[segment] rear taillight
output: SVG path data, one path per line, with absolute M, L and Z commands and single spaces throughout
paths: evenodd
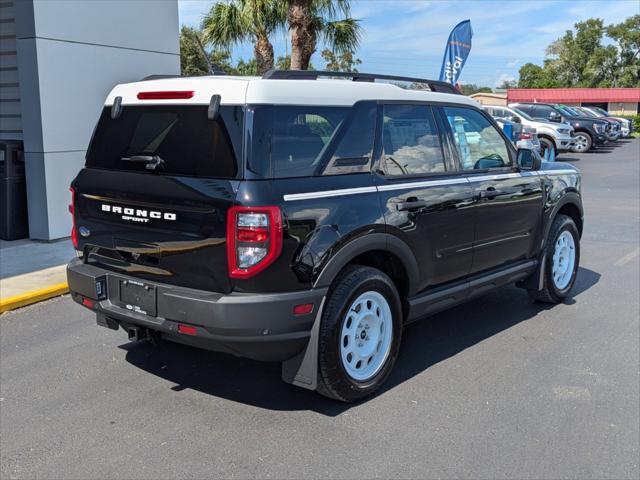
M 283 231 L 282 222 L 282 215 L 279 207 L 274 206 L 266 207 L 247 207 L 235 206 L 228 209 L 227 220 L 227 249 L 229 276 L 232 278 L 247 279 L 262 271 L 277 259 L 282 250 Z
M 78 249 L 78 236 L 75 221 L 75 189 L 72 187 L 70 187 L 71 197 L 71 202 L 69 206 L 69 211 L 72 217 L 71 241 L 75 249 Z
M 521 134 L 520 132 L 519 140 L 532 140 L 533 136 L 529 133 L 522 132 Z

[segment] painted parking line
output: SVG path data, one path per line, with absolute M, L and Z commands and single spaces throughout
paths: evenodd
M 625 265 L 633 260 L 640 255 L 640 247 L 639 247 L 617 260 L 614 264 L 616 266 L 621 266 Z

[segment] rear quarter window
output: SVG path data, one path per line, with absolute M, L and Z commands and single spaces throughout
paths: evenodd
M 376 125 L 376 106 L 374 102 L 361 102 L 351 107 L 287 106 L 265 105 L 252 107 L 253 119 L 253 128 L 251 134 L 251 151 L 248 161 L 249 168 L 255 173 L 266 178 L 280 178 L 303 177 L 368 172 L 370 168 L 372 151 Z
M 159 156 L 164 162 L 158 174 L 228 178 L 236 178 L 240 173 L 243 118 L 242 106 L 222 106 L 217 120 L 208 120 L 206 105 L 195 105 L 139 106 L 123 106 L 122 114 L 116 119 L 111 119 L 110 106 L 103 110 L 87 153 L 86 167 L 118 170 L 148 172 L 144 163 L 123 160 L 135 156 Z

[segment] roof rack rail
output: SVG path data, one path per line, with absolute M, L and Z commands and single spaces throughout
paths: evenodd
M 269 70 L 263 75 L 262 79 L 295 80 L 315 80 L 321 77 L 333 77 L 350 78 L 355 82 L 373 82 L 378 79 L 383 80 L 400 81 L 418 83 L 422 83 L 428 85 L 431 91 L 445 93 L 461 94 L 452 84 L 441 81 L 412 77 L 354 72 L 325 71 L 303 70 Z

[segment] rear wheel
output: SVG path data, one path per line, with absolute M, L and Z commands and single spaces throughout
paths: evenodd
M 590 135 L 585 132 L 576 132 L 575 137 L 575 144 L 571 151 L 578 153 L 584 153 L 591 149 L 592 145 L 592 139 Z
M 323 395 L 346 402 L 351 402 L 366 397 L 380 388 L 392 370 L 399 350 L 402 331 L 402 311 L 398 291 L 390 278 L 381 271 L 370 267 L 358 266 L 349 266 L 339 277 L 331 291 L 321 320 L 318 358 L 319 364 L 318 392 Z
M 552 225 L 545 249 L 545 257 L 543 287 L 541 291 L 531 292 L 532 297 L 536 300 L 549 303 L 559 303 L 567 297 L 574 284 L 579 266 L 580 252 L 579 233 L 573 220 L 565 215 L 557 215 Z

